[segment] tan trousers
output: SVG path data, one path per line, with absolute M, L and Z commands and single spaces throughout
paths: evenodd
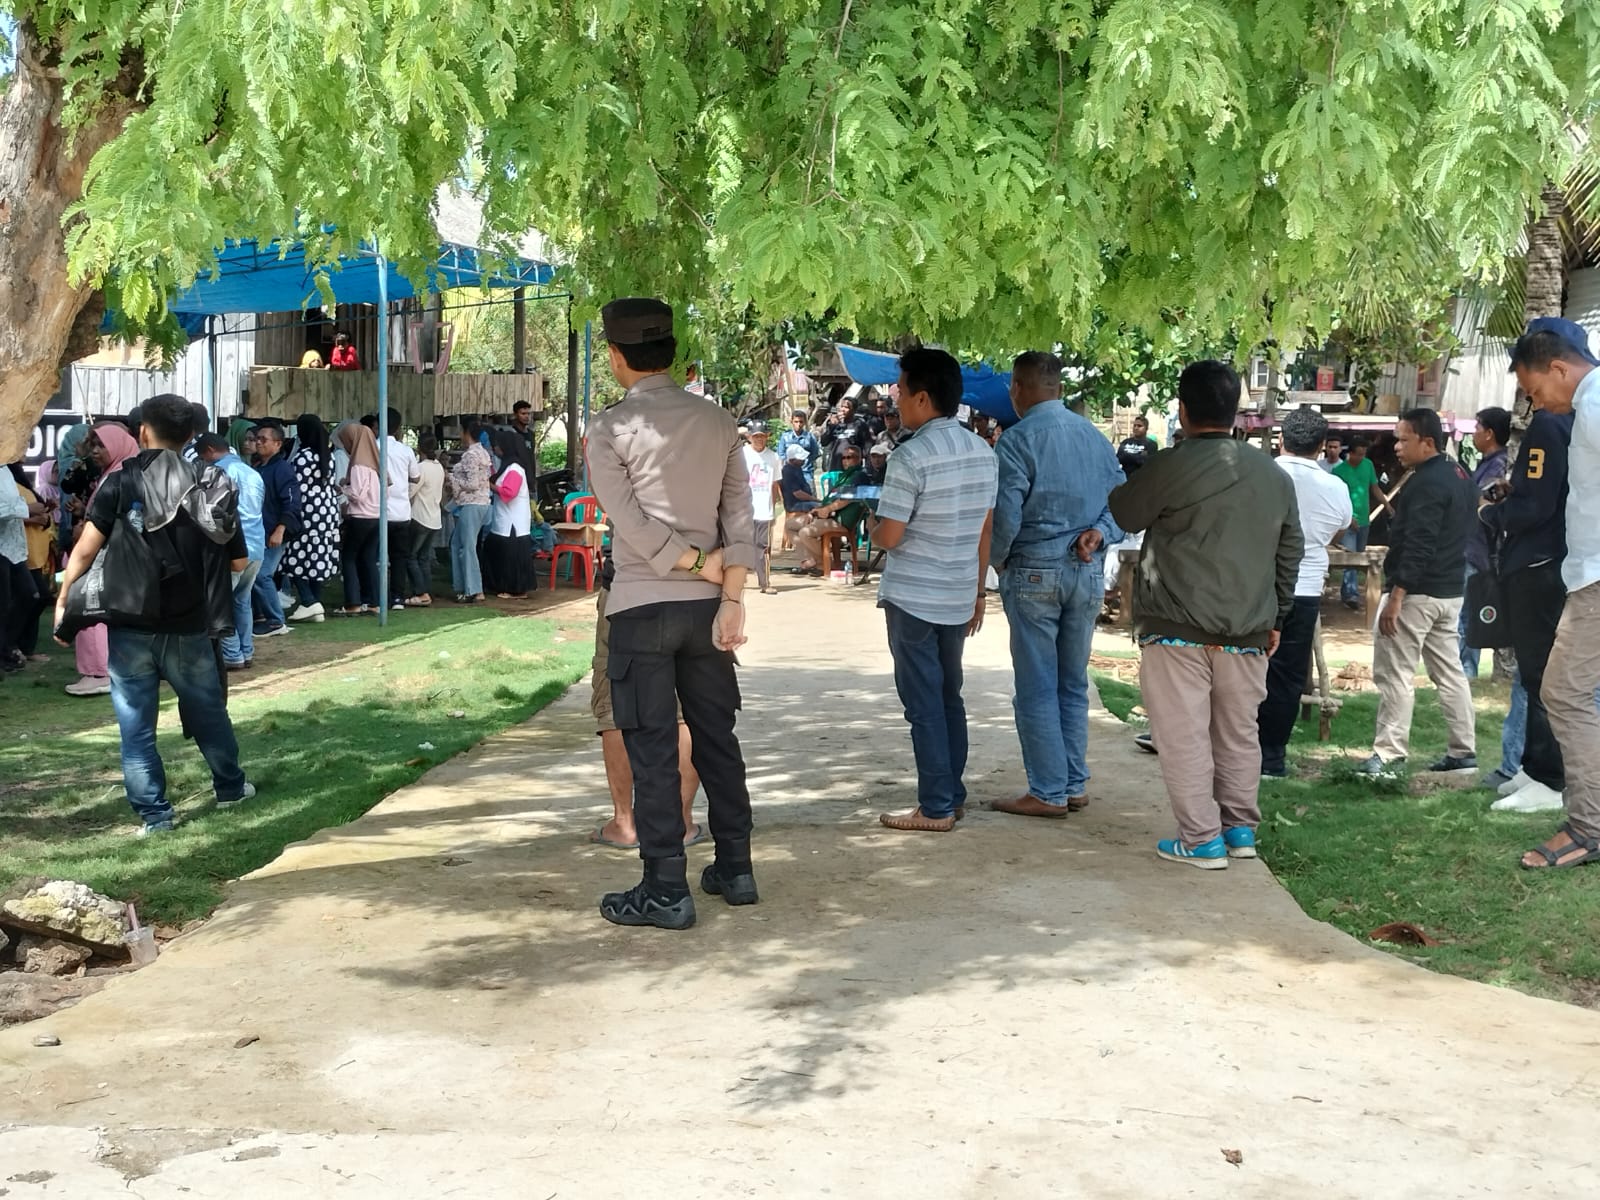
M 824 518 L 801 525 L 795 532 L 795 537 L 803 556 L 803 561 L 809 561 L 820 566 L 822 559 L 822 533 L 827 532 L 844 532 L 844 526 L 837 521 L 830 518 Z
M 1397 633 L 1392 637 L 1375 634 L 1373 677 L 1380 696 L 1373 750 L 1385 761 L 1407 757 L 1415 699 L 1415 671 L 1420 657 L 1434 686 L 1449 730 L 1448 754 L 1457 758 L 1475 754 L 1475 719 L 1470 689 L 1460 662 L 1458 628 L 1462 598 L 1446 599 L 1410 594 L 1403 601 Z M 1386 592 L 1379 613 L 1389 599 Z
M 1253 829 L 1260 823 L 1258 799 L 1261 763 L 1257 717 L 1259 707 L 1266 694 L 1267 656 L 1230 654 L 1219 649 L 1152 645 L 1142 649 L 1140 676 L 1143 703 L 1159 741 L 1161 771 L 1182 842 L 1192 847 L 1219 837 L 1224 829 L 1241 826 Z
M 1600 717 L 1594 702 L 1596 687 L 1600 685 L 1600 583 L 1590 585 L 1568 594 L 1543 679 L 1541 695 L 1554 734 L 1560 746 L 1565 767 L 1564 799 L 1570 825 L 1585 837 L 1600 837 Z

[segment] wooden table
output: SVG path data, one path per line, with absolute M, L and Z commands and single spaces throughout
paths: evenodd
M 1365 612 L 1375 619 L 1382 593 L 1382 566 L 1389 549 L 1384 546 L 1373 546 L 1364 551 L 1350 551 L 1332 548 L 1329 552 L 1329 572 L 1341 572 L 1350 568 L 1365 572 L 1364 591 Z

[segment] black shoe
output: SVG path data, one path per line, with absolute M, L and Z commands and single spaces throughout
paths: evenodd
M 755 904 L 759 899 L 756 883 L 751 870 L 735 868 L 734 873 L 723 873 L 714 862 L 703 870 L 700 883 L 702 890 L 709 895 L 720 895 L 730 907 Z
M 607 894 L 602 897 L 599 907 L 601 915 L 611 923 L 626 926 L 651 926 L 673 930 L 686 930 L 695 924 L 696 916 L 692 895 L 686 893 L 679 898 L 671 900 L 662 899 L 650 891 L 648 885 L 642 882 L 628 891 Z
M 1477 760 L 1474 754 L 1458 757 L 1446 754 L 1428 766 L 1427 771 L 1434 773 L 1455 773 L 1462 774 L 1470 772 L 1475 774 L 1477 769 Z

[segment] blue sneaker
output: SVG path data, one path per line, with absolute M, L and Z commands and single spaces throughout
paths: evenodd
M 1248 858 L 1252 859 L 1257 857 L 1255 833 L 1253 829 L 1246 827 L 1232 827 L 1224 830 L 1223 839 L 1227 849 L 1227 856 L 1234 858 Z
M 1192 848 L 1185 846 L 1181 839 L 1164 839 L 1157 842 L 1157 854 L 1164 859 L 1183 863 L 1207 870 L 1225 869 L 1228 864 L 1228 851 L 1223 838 L 1217 837 Z

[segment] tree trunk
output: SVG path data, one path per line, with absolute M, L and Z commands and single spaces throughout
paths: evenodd
M 1561 227 L 1567 208 L 1566 196 L 1556 184 L 1547 184 L 1541 193 L 1539 214 L 1530 220 L 1527 235 L 1526 269 L 1524 291 L 1524 323 L 1537 317 L 1562 316 L 1567 277 L 1565 249 Z M 1531 417 L 1531 403 L 1527 395 L 1519 393 L 1515 403 L 1513 434 L 1509 452 L 1514 458 L 1521 434 Z
M 92 284 L 70 285 L 62 225 L 65 210 L 81 196 L 85 172 L 93 155 L 119 133 L 136 106 L 125 97 L 136 94 L 139 66 L 126 66 L 90 122 L 73 132 L 61 126 L 63 95 L 59 73 L 49 64 L 50 54 L 24 21 L 16 35 L 16 71 L 0 97 L 0 464 L 22 457 L 32 428 L 56 389 L 62 363 L 92 350 L 103 306 Z

